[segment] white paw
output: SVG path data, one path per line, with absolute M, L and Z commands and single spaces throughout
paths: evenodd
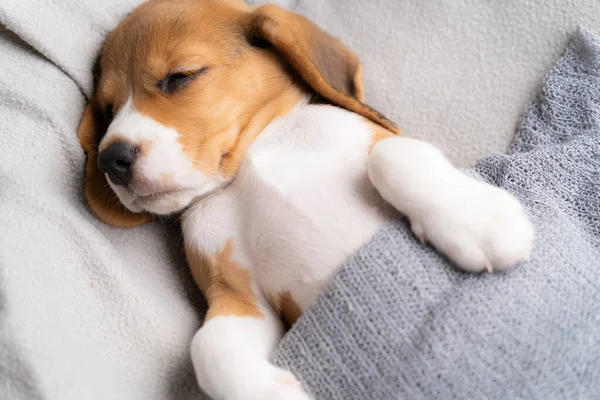
M 505 270 L 527 260 L 531 253 L 534 236 L 534 229 L 518 201 L 505 191 L 481 182 L 472 181 L 463 183 L 459 189 L 464 189 L 456 196 L 450 196 L 430 205 L 422 214 L 408 216 L 417 231 L 422 232 L 421 239 L 429 242 L 462 269 L 471 272 L 479 272 L 485 270 L 489 272 Z M 467 191 L 465 186 L 471 186 Z
M 265 318 L 226 316 L 217 316 L 207 321 L 194 336 L 190 348 L 191 357 L 198 383 L 202 390 L 214 400 L 310 400 L 300 383 L 292 373 L 271 364 L 267 359 L 280 336 L 282 328 L 279 320 L 275 315 L 265 314 Z
M 300 383 L 292 373 L 288 371 L 274 366 L 264 361 L 262 361 L 246 371 L 244 375 L 239 377 L 236 381 L 235 387 L 230 394 L 223 397 L 223 400 L 310 400 L 312 399 L 303 389 Z
M 417 140 L 405 138 L 390 138 L 380 142 L 373 148 L 369 162 L 369 177 L 384 198 L 410 219 L 412 232 L 422 241 L 427 241 L 461 268 L 471 272 L 504 270 L 528 259 L 532 250 L 534 230 L 520 203 L 506 191 L 466 176 L 451 165 L 439 150 L 428 144 Z
M 263 360 L 256 360 L 256 363 L 246 364 L 243 369 L 239 368 L 228 370 L 226 374 L 221 375 L 222 379 L 215 385 L 210 388 L 205 385 L 200 384 L 214 400 L 309 400 L 313 399 L 303 390 L 301 384 L 291 372 L 274 366 Z M 200 376 L 198 381 L 202 382 Z M 217 379 L 212 382 L 217 383 Z M 220 371 L 214 371 L 216 374 Z

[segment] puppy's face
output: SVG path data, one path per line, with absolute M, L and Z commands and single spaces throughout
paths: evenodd
M 119 226 L 133 226 L 151 219 L 149 214 L 167 214 L 181 210 L 194 200 L 230 181 L 235 175 L 244 154 L 254 138 L 272 119 L 288 111 L 300 97 L 300 89 L 315 92 L 326 101 L 352 110 L 393 129 L 393 125 L 358 100 L 363 98 L 360 66 L 356 57 L 337 40 L 303 18 L 272 5 L 255 8 L 247 6 L 243 0 L 151 0 L 132 12 L 107 39 L 100 63 L 100 78 L 93 98 L 84 114 L 78 136 L 88 156 L 86 187 L 86 197 L 94 213 L 105 222 Z
M 241 27 L 248 11 L 243 5 L 218 1 L 170 1 L 149 3 L 134 11 L 108 38 L 101 60 L 101 75 L 96 96 L 99 107 L 110 122 L 106 133 L 99 143 L 98 167 L 108 176 L 108 183 L 126 208 L 134 212 L 146 211 L 158 214 L 164 214 L 180 210 L 194 199 L 223 184 L 232 178 L 245 149 L 240 148 L 240 137 L 263 106 L 291 88 L 293 82 L 278 57 L 272 52 L 253 45 Z

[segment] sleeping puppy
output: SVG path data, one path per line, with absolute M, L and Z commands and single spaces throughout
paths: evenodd
M 406 215 L 417 238 L 430 243 L 466 271 L 503 270 L 528 258 L 532 247 L 533 230 L 519 203 L 505 191 L 467 177 L 454 168 L 438 150 L 423 142 L 401 137 L 395 124 L 363 103 L 361 68 L 357 57 L 340 42 L 305 19 L 271 4 L 252 8 L 240 0 L 152 0 L 132 12 L 107 39 L 101 59 L 101 76 L 93 98 L 86 109 L 77 135 L 87 155 L 85 194 L 92 212 L 105 223 L 120 227 L 133 227 L 149 221 L 155 216 L 180 213 L 188 264 L 209 305 L 204 324 L 191 341 L 191 356 L 200 387 L 214 399 L 310 399 L 293 374 L 269 364 L 269 356 L 283 334 L 284 322 L 292 325 L 329 281 L 335 269 L 391 219 Z

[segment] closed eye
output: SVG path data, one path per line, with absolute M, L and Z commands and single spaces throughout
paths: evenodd
M 165 94 L 170 94 L 182 89 L 189 85 L 193 80 L 207 72 L 209 69 L 208 67 L 204 67 L 197 70 L 193 70 L 181 72 L 172 72 L 168 74 L 162 79 L 157 83 L 157 87 Z

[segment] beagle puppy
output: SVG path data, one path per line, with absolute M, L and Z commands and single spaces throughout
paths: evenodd
M 535 233 L 519 202 L 503 190 L 463 175 L 435 148 L 418 140 L 401 137 L 395 124 L 363 103 L 362 68 L 356 56 L 342 43 L 302 17 L 270 4 L 252 8 L 240 0 L 151 0 L 134 11 L 108 36 L 100 61 L 101 72 L 94 95 L 84 112 L 77 136 L 87 154 L 85 195 L 92 212 L 101 220 L 116 227 L 134 227 L 152 220 L 156 215 L 180 214 L 188 264 L 209 305 L 204 323 L 191 341 L 191 356 L 199 385 L 211 398 L 229 400 L 310 399 L 309 395 L 291 373 L 271 364 L 268 357 L 284 333 L 284 323 L 293 324 L 345 260 L 391 219 L 406 215 L 417 238 L 434 246 L 465 271 L 503 270 L 529 258 Z

